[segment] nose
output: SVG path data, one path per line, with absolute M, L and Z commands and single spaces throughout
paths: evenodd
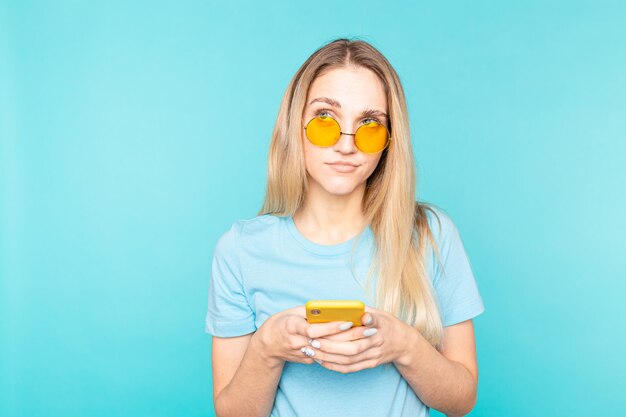
M 355 133 L 350 134 L 350 133 L 341 132 L 339 141 L 333 146 L 333 150 L 334 150 L 343 154 L 348 154 L 355 153 L 357 150 L 354 140 Z

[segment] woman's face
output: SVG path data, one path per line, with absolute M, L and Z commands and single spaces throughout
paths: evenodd
M 374 120 L 389 128 L 386 97 L 383 84 L 371 70 L 359 67 L 333 69 L 314 80 L 309 91 L 303 116 L 303 127 L 316 116 L 323 115 L 331 116 L 339 123 L 342 132 L 354 134 L 359 126 Z M 304 127 L 302 132 L 306 168 L 309 180 L 309 189 L 319 187 L 328 193 L 339 196 L 348 195 L 361 187 L 365 188 L 365 182 L 375 169 L 383 153 L 367 154 L 355 147 L 354 136 L 342 135 L 334 146 L 323 148 L 314 145 L 306 138 Z M 366 110 L 369 115 L 362 115 Z

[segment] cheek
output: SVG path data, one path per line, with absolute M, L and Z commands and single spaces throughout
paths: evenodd
M 324 154 L 324 148 L 319 148 L 313 145 L 307 141 L 303 143 L 303 148 L 305 163 L 307 170 L 312 169 L 316 169 L 315 167 L 321 164 L 325 161 Z
M 368 170 L 367 177 L 368 177 L 375 171 L 377 167 L 380 162 L 382 154 L 377 154 L 379 155 L 372 156 L 368 156 L 367 160 Z
M 314 146 L 305 138 L 303 138 L 301 142 L 305 161 L 306 161 L 307 165 L 307 167 L 309 163 L 312 158 L 314 158 L 315 152 L 316 150 Z

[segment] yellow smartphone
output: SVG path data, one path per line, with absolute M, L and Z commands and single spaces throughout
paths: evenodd
M 362 326 L 361 317 L 365 311 L 365 306 L 363 302 L 356 300 L 312 300 L 307 302 L 305 306 L 306 310 L 306 315 L 308 323 L 322 323 L 334 321 L 346 321 L 353 322 L 355 326 Z

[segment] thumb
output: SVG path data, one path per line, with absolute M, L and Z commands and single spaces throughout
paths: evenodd
M 361 318 L 362 325 L 369 327 L 377 327 L 380 323 L 380 319 L 384 312 L 384 311 L 365 305 L 365 311 Z
M 370 327 L 374 327 L 375 319 L 374 313 L 373 315 L 372 312 L 367 312 L 362 315 L 361 320 L 362 324 L 365 326 Z
M 312 339 L 329 336 L 343 332 L 351 327 L 352 327 L 353 323 L 349 322 L 345 322 L 333 321 L 335 322 L 317 323 L 312 323 L 307 325 L 305 334 Z
M 281 313 L 287 315 L 295 315 L 303 318 L 306 319 L 306 310 L 304 305 L 300 305 L 300 306 L 293 307 L 282 311 Z

